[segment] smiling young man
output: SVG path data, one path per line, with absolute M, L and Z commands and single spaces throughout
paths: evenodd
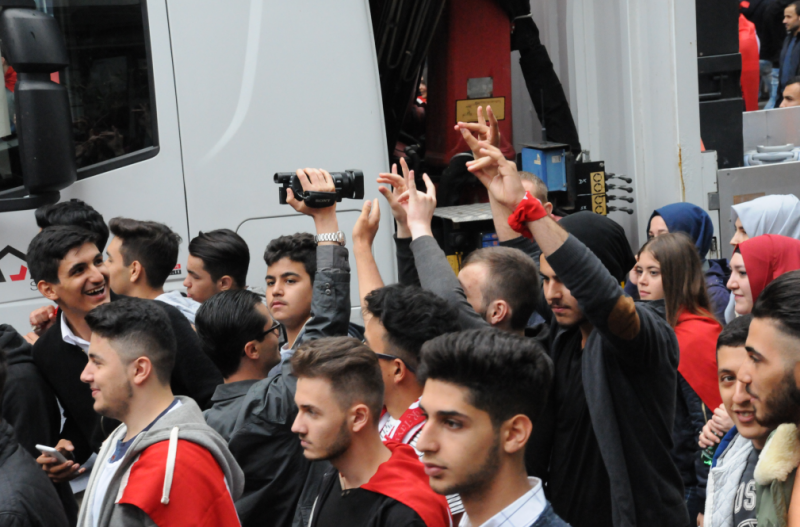
M 451 519 L 446 500 L 432 491 L 416 453 L 412 447 L 396 442 L 382 443 L 377 424 L 383 401 L 383 384 L 376 354 L 354 338 L 336 337 L 316 340 L 302 344 L 290 361 L 298 380 L 295 398 L 299 411 L 291 430 L 299 435 L 305 456 L 309 460 L 328 460 L 335 468 L 324 475 L 308 527 L 359 526 L 450 527 Z
M 90 389 L 94 410 L 101 415 L 122 422 L 103 445 L 94 468 L 82 503 L 78 521 L 80 527 L 201 525 L 240 526 L 233 501 L 242 494 L 244 476 L 222 438 L 206 425 L 198 405 L 191 398 L 174 396 L 170 386 L 171 373 L 176 359 L 176 341 L 167 316 L 156 304 L 142 299 L 126 298 L 97 308 L 87 315 L 86 321 L 91 330 L 89 358 L 80 378 Z
M 189 256 L 187 262 L 187 276 L 183 283 L 189 297 L 197 302 L 202 303 L 218 292 L 231 289 L 245 289 L 250 257 L 249 249 L 243 238 L 229 229 L 219 229 L 208 232 L 200 232 L 198 236 L 192 239 L 189 244 Z
M 553 364 L 535 341 L 491 329 L 482 329 L 444 335 L 427 342 L 423 347 L 420 375 L 426 385 L 419 405 L 428 419 L 416 442 L 432 487 L 439 494 L 460 493 L 466 512 L 460 524 L 468 527 L 510 525 L 517 527 L 566 526 L 547 501 L 541 479 L 526 476 L 525 450 L 543 406 L 552 380 Z

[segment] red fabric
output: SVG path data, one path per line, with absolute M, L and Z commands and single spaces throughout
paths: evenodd
M 530 194 L 530 192 L 526 192 L 525 196 L 513 213 L 509 216 L 508 221 L 509 226 L 516 232 L 520 233 L 525 237 L 531 239 L 532 235 L 528 229 L 526 223 L 538 220 L 548 215 L 548 214 L 541 202 Z
M 800 269 L 800 240 L 778 235 L 768 234 L 752 238 L 739 244 L 737 248 L 743 257 L 745 270 L 749 279 L 750 288 L 754 304 L 765 287 L 778 277 L 787 272 Z
M 5 85 L 8 90 L 14 92 L 16 81 L 17 83 L 17 74 L 15 70 L 9 65 L 5 73 Z
M 159 442 L 147 448 L 132 467 L 127 485 L 119 502 L 132 505 L 142 510 L 160 527 L 239 527 L 240 523 L 234 504 L 225 482 L 224 473 L 215 459 L 205 448 L 189 441 L 179 439 L 171 490 L 167 506 L 161 503 L 165 477 L 169 441 Z
M 742 60 L 741 84 L 746 111 L 756 111 L 759 109 L 758 104 L 758 99 L 760 78 L 759 52 L 755 26 L 740 13 L 739 20 L 739 43 Z
M 719 390 L 717 371 L 716 350 L 717 339 L 723 327 L 710 315 L 702 316 L 683 311 L 678 318 L 677 324 L 674 330 L 679 344 L 680 356 L 678 371 L 684 378 L 707 407 L 713 410 L 717 408 L 722 402 Z
M 417 513 L 428 527 L 451 527 L 451 518 L 449 508 L 445 497 L 435 493 L 430 486 L 428 477 L 414 449 L 410 446 L 390 441 L 384 444 L 393 452 L 391 458 L 386 462 L 380 465 L 375 475 L 361 488 L 373 492 L 387 496 L 409 507 Z
M 403 443 L 403 439 L 408 432 L 416 426 L 425 422 L 426 418 L 418 405 L 417 407 L 407 409 L 399 419 L 400 423 L 395 429 L 391 435 L 387 437 L 387 441 L 391 440 Z

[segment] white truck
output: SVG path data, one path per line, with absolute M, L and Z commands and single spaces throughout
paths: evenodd
M 243 0 L 221 3 L 184 0 L 37 0 L 38 10 L 55 16 L 66 39 L 70 66 L 56 78 L 69 92 L 74 131 L 77 141 L 78 181 L 61 191 L 61 200 L 80 197 L 107 218 L 119 216 L 163 222 L 182 236 L 179 267 L 167 283 L 168 290 L 182 287 L 189 240 L 201 231 L 230 227 L 246 240 L 252 252 L 247 284 L 263 289 L 266 269 L 262 254 L 268 242 L 279 235 L 313 230 L 313 221 L 278 203 L 278 188 L 271 175 L 301 167 L 321 167 L 332 171 L 355 168 L 364 172 L 366 197 L 378 197 L 376 175 L 388 168 L 383 112 L 368 1 L 339 0 L 335 2 Z M 21 334 L 28 331 L 28 313 L 45 303 L 31 279 L 24 254 L 37 229 L 33 209 L 0 213 L 0 323 L 11 323 Z M 0 198 L 19 194 L 18 147 L 16 139 L 0 141 Z M 387 207 L 374 248 L 380 270 L 388 281 L 395 276 L 391 215 Z M 349 236 L 363 202 L 343 200 L 338 206 L 340 226 Z M 352 304 L 359 304 L 353 261 Z

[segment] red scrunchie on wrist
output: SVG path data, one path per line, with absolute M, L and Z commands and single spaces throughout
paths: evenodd
M 508 221 L 509 226 L 515 231 L 532 240 L 533 236 L 528 229 L 526 223 L 538 220 L 548 215 L 548 214 L 541 202 L 530 194 L 530 192 L 526 192 L 525 196 L 513 213 L 509 216 Z

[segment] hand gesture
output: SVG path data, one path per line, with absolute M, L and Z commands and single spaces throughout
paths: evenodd
M 432 236 L 431 224 L 434 211 L 436 207 L 436 193 L 434 185 L 426 173 L 422 176 L 426 186 L 425 193 L 417 191 L 415 181 L 412 175 L 408 173 L 405 178 L 407 190 L 398 199 L 398 201 L 405 211 L 407 216 L 408 227 L 412 238 L 416 239 L 422 236 L 428 235 Z
M 372 248 L 371 247 L 379 228 L 380 216 L 380 209 L 377 198 L 372 201 L 365 201 L 362 211 L 354 227 L 352 234 L 354 247 Z
M 305 169 L 298 169 L 296 173 L 300 182 L 304 192 L 314 191 L 317 192 L 335 192 L 335 187 L 332 176 L 326 170 L 307 168 Z M 293 191 L 290 187 L 287 191 L 286 202 L 293 207 L 296 211 L 306 215 L 314 217 L 325 214 L 335 213 L 336 204 L 329 207 L 319 209 L 308 207 L 304 201 L 297 200 L 294 195 Z
M 500 144 L 500 134 L 498 122 L 490 106 L 486 106 L 486 112 L 488 116 L 489 125 L 487 127 L 483 114 L 483 109 L 480 105 L 477 109 L 477 123 L 466 123 L 460 122 L 455 125 L 455 130 L 467 130 L 479 141 L 485 142 L 492 146 L 499 148 Z M 482 156 L 478 150 L 472 149 L 474 159 L 478 160 Z
M 381 173 L 376 181 L 380 184 L 386 184 L 391 185 L 393 189 L 387 187 L 379 186 L 379 190 L 389 204 L 396 222 L 397 222 L 397 238 L 407 238 L 411 236 L 407 223 L 406 210 L 399 204 L 398 199 L 407 189 L 405 178 L 409 176 L 414 179 L 414 172 L 409 170 L 408 166 L 404 158 L 400 158 L 400 164 L 403 172 L 403 176 L 398 175 L 397 170 L 397 164 L 392 164 L 392 173 Z
M 467 169 L 476 176 L 487 189 L 493 199 L 513 212 L 525 196 L 525 191 L 522 185 L 515 163 L 505 159 L 499 149 L 488 144 L 477 140 L 465 129 L 461 129 L 462 135 L 471 149 L 479 151 L 483 157 L 467 163 Z
M 36 460 L 54 483 L 66 482 L 74 479 L 85 472 L 86 469 L 69 459 L 66 463 L 59 464 L 55 458 L 47 454 L 41 454 Z M 69 458 L 74 447 L 70 441 L 62 438 L 54 448 Z
M 47 305 L 32 311 L 29 317 L 29 321 L 33 331 L 36 335 L 40 336 L 55 323 L 57 313 L 57 309 L 51 305 Z

